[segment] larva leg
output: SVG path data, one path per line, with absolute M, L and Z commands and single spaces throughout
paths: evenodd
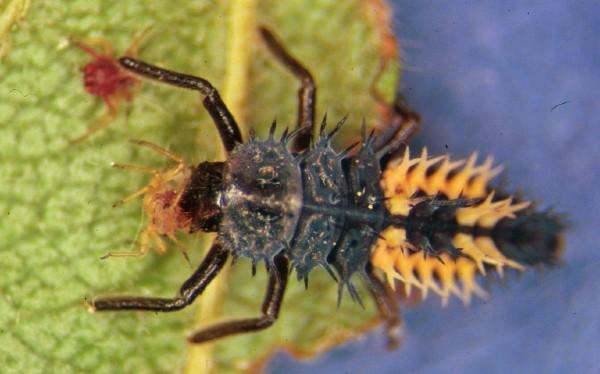
M 210 326 L 195 333 L 187 339 L 191 342 L 198 344 L 217 339 L 231 335 L 252 332 L 262 330 L 268 328 L 277 320 L 287 283 L 288 275 L 289 271 L 288 266 L 288 259 L 279 254 L 274 260 L 274 264 L 271 268 L 269 274 L 269 280 L 267 290 L 262 307 L 262 316 L 257 318 L 252 318 L 228 321 Z
M 366 273 L 366 283 L 379 311 L 381 318 L 386 323 L 386 331 L 388 339 L 387 344 L 387 348 L 391 350 L 397 347 L 401 343 L 402 323 L 396 298 L 393 291 L 388 284 L 379 279 L 373 272 L 371 266 L 368 266 Z
M 390 121 L 385 130 L 376 138 L 374 147 L 377 152 L 377 156 L 381 159 L 387 155 L 393 154 L 401 150 L 402 147 L 406 145 L 409 139 L 417 133 L 420 127 L 420 115 L 407 106 L 400 98 L 397 98 L 392 107 L 392 113 Z
M 167 84 L 198 91 L 205 96 L 203 104 L 213 119 L 221 137 L 221 139 L 227 152 L 232 151 L 236 144 L 242 142 L 242 138 L 240 130 L 234 118 L 222 100 L 218 91 L 206 80 L 202 78 L 190 75 L 179 73 L 164 69 L 158 67 L 130 57 L 123 57 L 118 60 L 122 67 L 135 73 Z
M 314 130 L 315 122 L 316 87 L 314 80 L 310 72 L 296 59 L 287 51 L 283 45 L 271 31 L 262 25 L 259 31 L 268 48 L 278 61 L 282 64 L 300 81 L 301 85 L 298 92 L 298 110 L 297 127 L 300 131 L 294 140 L 293 147 L 293 152 L 299 152 L 307 148 L 310 144 L 311 138 Z
M 111 297 L 97 298 L 91 301 L 89 305 L 91 311 L 132 311 L 130 310 L 145 311 L 170 312 L 180 310 L 189 305 L 199 296 L 221 270 L 225 264 L 228 257 L 228 252 L 218 243 L 214 243 L 206 257 L 196 271 L 183 284 L 177 296 L 173 298 L 131 297 L 127 296 L 121 297 Z

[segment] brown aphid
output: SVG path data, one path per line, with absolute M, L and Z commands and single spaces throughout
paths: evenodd
M 96 119 L 88 128 L 86 132 L 70 141 L 71 144 L 81 143 L 95 133 L 111 124 L 115 119 L 122 101 L 131 102 L 135 89 L 140 82 L 138 78 L 120 66 L 113 50 L 111 43 L 103 39 L 83 39 L 70 38 L 69 42 L 92 57 L 91 61 L 81 68 L 83 75 L 83 83 L 85 91 L 91 95 L 101 97 L 107 108 L 107 112 Z M 138 46 L 147 33 L 147 29 L 133 37 L 130 46 L 123 55 L 136 57 Z M 92 46 L 97 46 L 97 50 Z
M 159 146 L 143 140 L 129 140 L 134 144 L 145 147 L 175 162 L 174 166 L 165 170 L 155 169 L 139 165 L 123 164 L 113 164 L 113 167 L 140 172 L 152 175 L 150 182 L 144 187 L 114 203 L 113 208 L 126 203 L 138 197 L 143 196 L 143 209 L 148 222 L 146 227 L 137 240 L 139 247 L 138 251 L 128 252 L 110 252 L 102 258 L 114 256 L 142 256 L 153 250 L 159 254 L 165 253 L 167 249 L 163 236 L 174 242 L 187 259 L 187 255 L 176 239 L 176 233 L 180 231 L 189 232 L 191 227 L 192 217 L 182 210 L 180 202 L 190 179 L 193 169 L 185 163 L 182 158 Z

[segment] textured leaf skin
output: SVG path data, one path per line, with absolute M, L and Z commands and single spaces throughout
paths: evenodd
M 109 167 L 111 162 L 161 166 L 167 162 L 126 142 L 127 138 L 141 138 L 168 147 L 192 162 L 217 159 L 220 151 L 216 133 L 196 94 L 144 82 L 128 108 L 123 107 L 115 123 L 82 144 L 70 147 L 67 140 L 82 133 L 91 122 L 107 110 L 100 100 L 84 92 L 79 70 L 90 58 L 66 43 L 68 37 L 99 37 L 111 41 L 117 54 L 128 47 L 132 35 L 149 26 L 152 30 L 140 49 L 140 58 L 179 71 L 200 75 L 222 88 L 225 75 L 228 2 L 192 1 L 138 3 L 113 1 L 81 1 L 48 1 L 33 3 L 24 19 L 10 31 L 11 48 L 0 63 L 0 211 L 2 215 L 0 262 L 0 364 L 4 372 L 98 372 L 174 372 L 184 367 L 188 348 L 184 337 L 196 323 L 194 306 L 174 314 L 131 313 L 87 314 L 83 298 L 105 293 L 123 293 L 172 296 L 192 269 L 176 250 L 162 256 L 152 254 L 140 259 L 100 259 L 107 251 L 127 249 L 144 224 L 139 201 L 113 209 L 110 204 L 145 184 L 147 177 Z M 277 2 L 261 1 L 256 10 L 256 19 L 272 27 L 314 74 L 318 85 L 318 117 L 326 112 L 332 121 L 347 113 L 351 116 L 340 143 L 353 137 L 363 117 L 375 124 L 379 115 L 369 89 L 381 61 L 376 32 L 366 14 L 367 2 L 326 0 Z M 363 309 L 347 300 L 336 310 L 336 284 L 319 269 L 312 275 L 308 292 L 292 277 L 279 322 L 267 332 L 223 340 L 215 348 L 213 364 L 223 372 L 249 368 L 281 345 L 304 355 L 327 348 L 325 337 L 337 333 L 342 337 L 371 326 L 375 313 L 371 302 Z M 250 72 L 250 86 L 244 122 L 262 135 L 275 116 L 281 125 L 295 125 L 297 82 L 272 59 L 257 40 Z M 248 262 L 240 261 L 230 274 L 221 310 L 223 316 L 257 316 L 265 286 L 264 269 L 252 280 Z M 182 237 L 194 265 L 199 262 L 209 235 Z M 387 73 L 383 88 L 389 91 L 396 82 Z

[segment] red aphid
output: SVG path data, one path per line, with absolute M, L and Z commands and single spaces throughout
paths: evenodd
M 117 108 L 111 101 L 111 97 L 123 96 L 128 102 L 131 98 L 131 87 L 137 83 L 137 79 L 126 72 L 119 66 L 115 57 L 111 55 L 99 54 L 87 46 L 77 42 L 78 47 L 94 57 L 94 60 L 85 65 L 82 70 L 84 74 L 83 79 L 85 90 L 90 94 L 101 97 L 111 112 L 116 112 Z
M 100 39 L 89 40 L 87 43 L 76 39 L 71 39 L 70 42 L 77 47 L 94 58 L 81 69 L 83 73 L 83 82 L 85 91 L 92 95 L 101 97 L 108 109 L 108 112 L 96 119 L 84 134 L 72 140 L 71 143 L 77 143 L 81 142 L 101 129 L 106 127 L 112 123 L 115 118 L 122 100 L 131 101 L 134 89 L 139 83 L 139 79 L 120 67 L 109 42 Z M 134 37 L 130 46 L 125 53 L 126 56 L 137 56 L 137 44 L 146 32 Z M 89 45 L 94 43 L 100 47 L 100 52 Z

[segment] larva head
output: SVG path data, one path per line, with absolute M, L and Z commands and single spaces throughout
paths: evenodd
M 221 209 L 221 199 L 224 163 L 220 162 L 203 162 L 193 168 L 183 192 L 179 204 L 180 209 L 192 218 L 189 229 L 190 232 L 200 231 L 209 232 L 213 232 L 217 231 L 222 216 Z
M 178 163 L 173 167 L 164 170 L 148 168 L 144 166 L 127 164 L 113 164 L 117 168 L 147 173 L 152 175 L 150 182 L 144 187 L 115 203 L 114 207 L 127 202 L 142 195 L 144 211 L 149 223 L 139 238 L 140 249 L 139 253 L 143 254 L 153 248 L 159 253 L 166 252 L 166 247 L 161 238 L 168 237 L 177 243 L 176 237 L 177 231 L 194 232 L 199 230 L 206 231 L 217 231 L 221 218 L 221 210 L 220 203 L 221 195 L 223 162 L 204 162 L 194 167 L 188 166 L 181 157 L 155 144 L 142 140 L 130 140 L 135 144 L 149 149 L 156 153 Z M 121 253 L 117 255 L 131 255 Z

